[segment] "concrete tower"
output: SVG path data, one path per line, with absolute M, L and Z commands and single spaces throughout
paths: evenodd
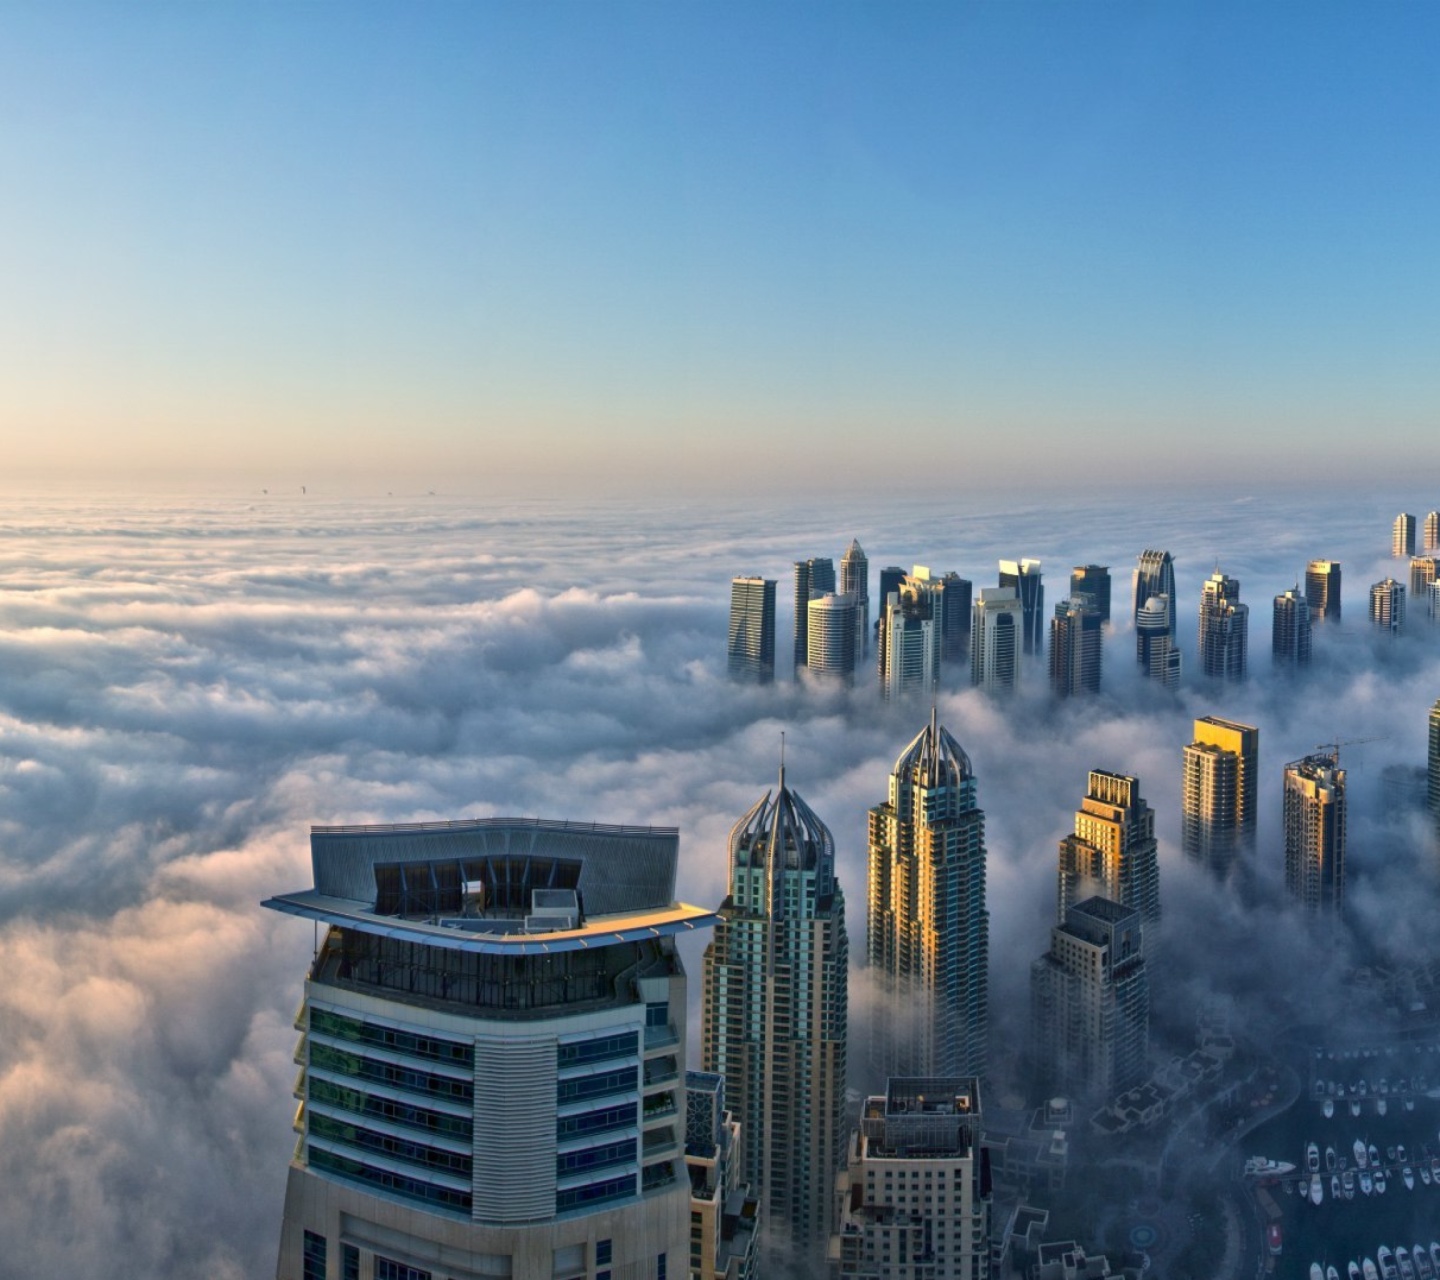
M 1257 728 L 1211 716 L 1194 721 L 1194 741 L 1184 748 L 1182 794 L 1182 847 L 1187 856 L 1224 876 L 1235 866 L 1239 858 L 1254 847 L 1259 733 Z
M 793 658 L 797 680 L 800 671 L 808 662 L 809 649 L 808 626 L 808 605 L 811 598 L 836 593 L 836 580 L 833 562 L 830 558 L 813 558 L 794 563 L 794 629 Z
M 1102 618 L 1083 601 L 1072 598 L 1057 605 L 1050 627 L 1049 673 L 1051 691 L 1059 698 L 1088 693 L 1098 693 L 1101 685 L 1102 638 L 1101 634 Z
M 1415 554 L 1416 536 L 1416 518 L 1410 513 L 1401 513 L 1396 518 L 1392 527 L 1392 557 L 1410 557 Z
M 821 1266 L 831 1223 L 833 1180 L 843 1157 L 847 1019 L 847 947 L 843 895 L 836 876 L 832 834 L 803 800 L 786 786 L 782 767 L 778 789 L 761 798 L 730 832 L 730 889 L 704 960 L 703 1068 L 725 1077 L 726 1098 L 744 1133 L 744 1178 L 759 1189 L 773 1242 L 787 1246 L 811 1268 Z M 762 1274 L 771 1273 L 762 1256 Z
M 1074 833 L 1060 841 L 1057 884 L 1057 923 L 1064 923 L 1067 910 L 1077 902 L 1097 894 L 1138 910 L 1145 925 L 1157 924 L 1161 916 L 1157 850 L 1153 811 L 1140 795 L 1138 779 L 1102 770 L 1091 770 L 1087 794 L 1074 818 Z
M 1307 566 L 1305 578 L 1306 601 L 1310 607 L 1312 622 L 1339 623 L 1341 616 L 1341 563 L 1328 560 L 1311 560 Z
M 776 582 L 758 577 L 737 577 L 732 580 L 728 649 L 728 670 L 731 678 L 766 683 L 774 680 L 775 600 Z
M 971 635 L 971 676 L 973 685 L 992 692 L 1006 691 L 1015 688 L 1019 680 L 1022 615 L 1021 605 L 1013 587 L 981 588 L 979 600 L 973 605 Z
M 1391 577 L 1371 586 L 1369 599 L 1369 618 L 1373 626 L 1391 634 L 1398 634 L 1404 627 L 1406 612 L 1406 587 Z
M 1239 601 L 1240 582 L 1217 570 L 1203 585 L 1199 611 L 1199 648 L 1202 672 L 1207 676 L 1228 681 L 1245 680 L 1248 667 L 1248 607 Z
M 982 1074 L 987 1061 L 988 925 L 984 816 L 977 803 L 976 783 L 969 758 L 932 712 L 930 723 L 906 748 L 891 771 L 887 802 L 870 809 L 867 960 L 885 993 L 878 1036 L 883 1073 Z
M 852 683 L 856 666 L 856 607 L 853 597 L 831 594 L 812 598 L 808 603 L 807 650 L 807 668 L 813 676 L 837 679 L 847 684 Z
M 1310 913 L 1338 915 L 1343 905 L 1346 834 L 1346 773 L 1338 764 L 1338 752 L 1311 755 L 1284 766 L 1283 812 L 1286 882 L 1290 894 Z

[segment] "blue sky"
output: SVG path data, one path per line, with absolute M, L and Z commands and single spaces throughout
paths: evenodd
M 1440 79 L 1433 74 L 1440 18 L 1429 5 L 1075 3 L 1034 5 L 161 5 L 12 10 L 0 41 L 0 158 L 10 195 L 0 210 L 0 437 L 11 466 L 115 475 L 205 471 L 251 481 L 417 485 L 713 483 L 794 472 L 833 484 L 976 483 L 1032 474 L 1040 481 L 1334 477 L 1376 480 L 1440 463 L 1435 413 L 1440 344 Z M 876 455 L 903 439 L 915 466 L 884 468 Z

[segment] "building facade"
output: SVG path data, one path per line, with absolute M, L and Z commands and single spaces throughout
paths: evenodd
M 1014 690 L 1019 681 L 1022 616 L 1021 604 L 1013 587 L 982 588 L 972 610 L 971 641 L 971 680 L 973 685 L 991 692 Z
M 743 1178 L 760 1193 L 771 1248 L 820 1267 L 831 1226 L 833 1180 L 844 1153 L 848 958 L 843 893 L 836 877 L 832 834 L 797 793 L 786 787 L 783 767 L 777 791 L 767 793 L 734 827 L 730 835 L 730 889 L 704 960 L 702 1059 L 704 1070 L 724 1076 L 726 1098 L 744 1134 Z M 762 1275 L 779 1269 L 768 1264 L 762 1246 Z
M 1253 849 L 1256 828 L 1259 730 L 1251 726 L 1211 716 L 1194 721 L 1194 741 L 1184 748 L 1182 794 L 1182 848 L 1189 858 L 1207 866 L 1222 876 L 1228 874 L 1242 856 Z
M 1147 1076 L 1149 1005 L 1141 919 L 1138 911 L 1097 895 L 1068 908 L 1064 921 L 1052 929 L 1050 950 L 1031 967 L 1032 1046 L 1042 1092 L 1092 1100 L 1109 1100 L 1142 1082 Z
M 940 620 L 935 616 L 936 597 L 917 583 L 913 577 L 907 576 L 898 588 L 882 601 L 877 639 L 879 684 L 883 698 L 894 699 L 913 693 L 931 694 L 937 688 L 941 656 Z
M 1408 513 L 1401 513 L 1396 517 L 1392 527 L 1392 556 L 1397 558 L 1414 556 L 1416 547 L 1416 517 Z
M 1102 770 L 1090 771 L 1087 793 L 1075 814 L 1073 834 L 1060 840 L 1057 883 L 1057 922 L 1062 924 L 1071 905 L 1097 894 L 1137 910 L 1146 926 L 1160 922 L 1160 905 L 1157 842 L 1154 833 L 1154 812 L 1140 794 L 1138 778 Z
M 969 758 L 932 712 L 930 722 L 899 756 L 890 776 L 887 800 L 869 811 L 869 851 L 867 961 L 883 994 L 875 1039 L 879 1074 L 982 1074 L 986 1068 L 988 1031 L 988 923 L 984 815 L 977 803 L 977 785 Z
M 1427 790 L 1427 804 L 1437 841 L 1440 841 L 1440 699 L 1436 700 L 1429 711 L 1428 720 Z
M 1310 609 L 1312 622 L 1338 623 L 1341 618 L 1341 592 L 1342 572 L 1341 563 L 1329 560 L 1311 560 L 1307 566 L 1305 578 L 1306 599 Z
M 868 585 L 868 559 L 856 538 L 852 542 L 842 557 L 840 565 L 838 593 L 852 597 L 855 603 L 856 640 L 855 644 L 856 662 L 860 663 L 868 653 L 870 630 L 870 601 Z M 884 597 L 880 601 L 883 608 Z
M 1151 596 L 1136 615 L 1135 625 L 1138 662 L 1145 676 L 1167 689 L 1174 690 L 1179 687 L 1182 667 L 1182 655 L 1174 639 L 1174 612 L 1172 599 L 1163 595 Z
M 1424 603 L 1428 600 L 1429 590 L 1436 580 L 1437 560 L 1434 556 L 1418 556 L 1411 559 L 1409 569 L 1409 599 L 1414 601 L 1417 609 L 1424 608 Z
M 806 669 L 813 676 L 849 684 L 853 682 L 857 662 L 856 641 L 856 605 L 853 597 L 833 594 L 811 598 L 808 604 L 807 642 L 808 646 Z
M 836 593 L 836 579 L 833 560 L 827 557 L 794 562 L 794 631 L 793 656 L 796 678 L 809 661 L 808 606 L 812 598 Z
M 1430 511 L 1423 519 L 1422 553 L 1427 555 L 1440 554 L 1440 511 Z
M 1383 581 L 1372 585 L 1369 597 L 1369 617 L 1371 624 L 1380 630 L 1396 635 L 1404 628 L 1406 613 L 1406 587 L 1391 577 Z
M 1074 598 L 1057 604 L 1050 626 L 1049 675 L 1051 691 L 1057 698 L 1100 692 L 1102 671 L 1102 616 L 1087 605 L 1085 599 Z
M 1111 623 L 1111 578 L 1108 566 L 1090 564 L 1073 567 L 1070 582 L 1070 596 L 1072 600 L 1078 600 L 1100 616 L 1102 623 L 1107 626 Z
M 1168 551 L 1146 549 L 1139 555 L 1133 578 L 1133 596 L 1132 619 L 1138 629 L 1142 610 L 1146 610 L 1153 597 L 1164 597 L 1172 607 L 1167 619 L 1172 642 L 1176 637 L 1173 603 L 1176 599 L 1173 559 Z
M 402 826 L 315 827 L 310 835 L 315 888 L 273 898 L 264 905 L 328 927 L 308 975 L 299 1016 L 297 1146 L 289 1169 L 277 1273 L 278 1280 L 469 1280 L 504 1275 L 520 1280 L 597 1279 L 626 1273 L 662 1280 L 681 1274 L 689 1254 L 690 1187 L 683 1160 L 686 981 L 673 938 L 717 918 L 673 899 L 678 837 L 673 829 L 488 819 Z
M 1199 611 L 1199 648 L 1202 672 L 1208 677 L 1230 681 L 1245 680 L 1248 668 L 1248 606 L 1240 602 L 1240 582 L 1217 569 L 1203 585 Z
M 1040 560 L 1026 558 L 1018 561 L 1000 560 L 998 583 L 999 587 L 1013 589 L 1021 605 L 1022 637 L 1022 652 L 1027 655 L 1043 655 L 1045 626 L 1043 581 Z
M 761 1219 L 758 1199 L 742 1178 L 743 1132 L 725 1105 L 724 1077 L 708 1072 L 686 1071 L 686 1136 L 685 1157 L 691 1185 L 690 1280 L 758 1280 L 758 1247 Z
M 1275 666 L 1290 669 L 1307 666 L 1311 659 L 1311 636 L 1310 607 L 1298 584 L 1273 598 L 1272 659 Z
M 1337 916 L 1343 907 L 1346 839 L 1346 772 L 1338 765 L 1338 752 L 1310 755 L 1284 766 L 1283 804 L 1286 886 L 1291 895 L 1307 912 Z
M 973 1076 L 887 1079 L 885 1094 L 868 1097 L 861 1108 L 860 1127 L 851 1135 L 846 1166 L 837 1183 L 837 1231 L 831 1247 L 831 1280 L 989 1280 L 990 1192 L 978 1079 Z
M 768 683 L 774 680 L 775 608 L 776 581 L 757 577 L 735 577 L 732 581 L 728 647 L 728 672 L 732 679 Z

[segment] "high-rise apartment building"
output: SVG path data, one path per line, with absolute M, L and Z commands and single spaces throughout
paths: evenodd
M 1311 560 L 1307 566 L 1305 578 L 1306 600 L 1310 607 L 1312 622 L 1339 622 L 1341 618 L 1341 563 L 1328 560 Z
M 1422 544 L 1422 552 L 1427 555 L 1440 554 L 1440 511 L 1430 511 L 1424 518 Z
M 844 1153 L 848 961 L 843 893 L 836 877 L 832 834 L 797 793 L 787 788 L 782 767 L 778 790 L 768 793 L 731 829 L 729 889 L 712 942 L 704 954 L 703 1068 L 725 1077 L 726 1098 L 743 1131 L 745 1180 L 759 1189 L 771 1241 L 818 1266 L 831 1225 L 833 1182 Z
M 775 601 L 776 582 L 758 577 L 737 577 L 732 580 L 728 649 L 728 671 L 731 678 L 767 683 L 774 679 Z
M 907 576 L 896 591 L 881 603 L 880 624 L 877 636 L 879 682 L 882 696 L 891 699 L 918 692 L 931 693 L 937 688 L 941 653 L 940 621 L 935 615 L 936 596 L 913 577 Z
M 1427 803 L 1433 826 L 1438 840 L 1440 840 L 1440 698 L 1430 708 L 1428 720 L 1427 793 Z
M 1253 848 L 1256 820 L 1259 731 L 1254 727 L 1208 715 L 1194 722 L 1194 741 L 1184 748 L 1182 794 L 1182 847 L 1187 856 L 1223 875 L 1229 872 L 1241 855 Z
M 999 561 L 999 587 L 1014 589 L 1021 605 L 1022 621 L 1022 650 L 1024 654 L 1042 654 L 1044 650 L 1044 594 L 1040 560 L 1026 558 L 1018 561 L 1004 560 Z
M 977 787 L 970 760 L 950 733 L 939 726 L 933 708 L 930 722 L 898 758 L 890 776 L 887 800 L 869 811 L 869 856 L 867 960 L 884 994 L 877 1040 L 885 1073 L 941 1075 L 983 1073 L 986 1066 L 988 1019 L 988 926 L 984 816 L 977 803 Z
M 1436 582 L 1437 558 L 1429 556 L 1420 556 L 1411 558 L 1409 577 L 1409 599 L 1414 601 L 1417 609 L 1424 608 L 1429 595 L 1429 588 Z
M 962 670 L 969 657 L 973 596 L 971 582 L 952 571 L 932 580 L 930 589 L 936 600 L 935 609 L 940 625 L 942 663 Z
M 1083 601 L 1072 598 L 1057 605 L 1050 627 L 1049 673 L 1051 690 L 1056 697 L 1067 697 L 1087 693 L 1098 693 L 1101 685 L 1102 617 Z
M 1401 513 L 1396 518 L 1392 527 L 1392 557 L 1411 557 L 1415 554 L 1416 536 L 1416 517 L 1408 513 Z
M 808 602 L 807 651 L 807 669 L 813 676 L 839 680 L 847 684 L 852 683 L 856 667 L 856 605 L 853 597 L 828 594 L 813 598 Z
M 1050 950 L 1031 967 L 1032 1042 L 1043 1091 L 1094 1100 L 1112 1098 L 1143 1081 L 1147 1073 L 1149 1014 L 1148 982 L 1143 951 L 1143 926 L 1139 911 L 1097 895 L 1069 907 L 1062 922 L 1052 929 Z
M 1199 611 L 1199 648 L 1202 670 L 1206 676 L 1232 681 L 1242 680 L 1246 677 L 1248 662 L 1248 606 L 1239 601 L 1240 583 L 1217 569 L 1203 585 Z
M 1286 882 L 1290 894 L 1310 913 L 1338 915 L 1343 905 L 1346 838 L 1346 771 L 1338 766 L 1338 752 L 1310 755 L 1284 766 L 1283 814 Z
M 1173 606 L 1176 599 L 1173 559 L 1168 551 L 1144 550 L 1139 557 L 1133 578 L 1133 599 L 1132 618 L 1138 630 L 1142 611 L 1148 610 L 1152 598 L 1163 597 L 1168 603 L 1167 623 L 1172 641 L 1176 638 L 1176 623 Z
M 833 560 L 827 557 L 794 562 L 794 636 L 793 653 L 796 676 L 808 662 L 809 648 L 808 625 L 808 604 L 812 598 L 836 593 L 836 580 Z
M 1168 689 L 1177 689 L 1180 683 L 1182 655 L 1174 640 L 1173 623 L 1174 612 L 1172 602 L 1167 596 L 1151 596 L 1137 613 L 1135 621 L 1138 661 L 1145 675 Z
M 1369 599 L 1369 618 L 1373 626 L 1392 634 L 1399 633 L 1404 627 L 1406 612 L 1406 587 L 1391 577 L 1371 586 Z
M 1440 623 L 1440 578 L 1429 585 L 1423 598 L 1426 619 L 1433 624 Z M 1416 607 L 1420 609 L 1420 602 L 1416 601 Z
M 1088 791 L 1074 817 L 1074 833 L 1060 840 L 1057 883 L 1057 922 L 1064 923 L 1067 910 L 1081 900 L 1097 894 L 1138 910 L 1145 925 L 1158 923 L 1161 916 L 1157 849 L 1153 811 L 1140 795 L 1138 778 L 1094 769 L 1089 774 Z
M 1108 566 L 1090 564 L 1073 567 L 1070 582 L 1070 597 L 1074 600 L 1079 600 L 1100 616 L 1102 623 L 1109 626 L 1111 619 L 1111 579 Z
M 971 677 L 973 685 L 992 692 L 1005 691 L 1015 688 L 1019 680 L 1022 619 L 1021 604 L 1013 587 L 982 588 L 972 610 L 971 643 Z
M 312 828 L 313 888 L 272 898 L 265 905 L 327 926 L 309 972 L 300 1013 L 298 1144 L 289 1170 L 277 1274 L 280 1280 L 502 1276 L 525 1280 L 633 1275 L 659 1280 L 681 1275 L 689 1255 L 690 1189 L 683 1154 L 686 979 L 673 939 L 717 919 L 710 912 L 674 901 L 678 835 L 675 830 L 511 819 L 485 819 L 398 826 Z
M 724 1077 L 713 1073 L 686 1071 L 686 1138 L 685 1157 L 691 1184 L 691 1216 L 689 1276 L 693 1280 L 758 1280 L 759 1200 L 742 1178 L 743 1134 L 738 1123 L 725 1106 Z
M 838 590 L 840 595 L 849 595 L 855 602 L 856 643 L 855 648 L 857 665 L 868 653 L 870 621 L 868 578 L 868 560 L 857 539 L 853 540 L 841 559 Z M 881 597 L 881 608 L 885 598 Z
M 1273 598 L 1272 661 L 1278 667 L 1296 668 L 1308 665 L 1311 659 L 1311 636 L 1310 607 L 1298 584 Z
M 860 1128 L 852 1134 L 846 1166 L 837 1183 L 838 1223 L 831 1245 L 832 1277 L 842 1280 L 987 1280 L 990 1275 L 989 1242 L 990 1193 L 977 1077 L 888 1078 L 885 1093 L 867 1098 L 861 1109 Z

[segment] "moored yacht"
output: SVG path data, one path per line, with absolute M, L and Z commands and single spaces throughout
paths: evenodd
M 1362 1139 L 1357 1138 L 1354 1144 L 1353 1151 L 1357 1167 L 1362 1169 L 1366 1168 L 1368 1163 L 1366 1147 Z

